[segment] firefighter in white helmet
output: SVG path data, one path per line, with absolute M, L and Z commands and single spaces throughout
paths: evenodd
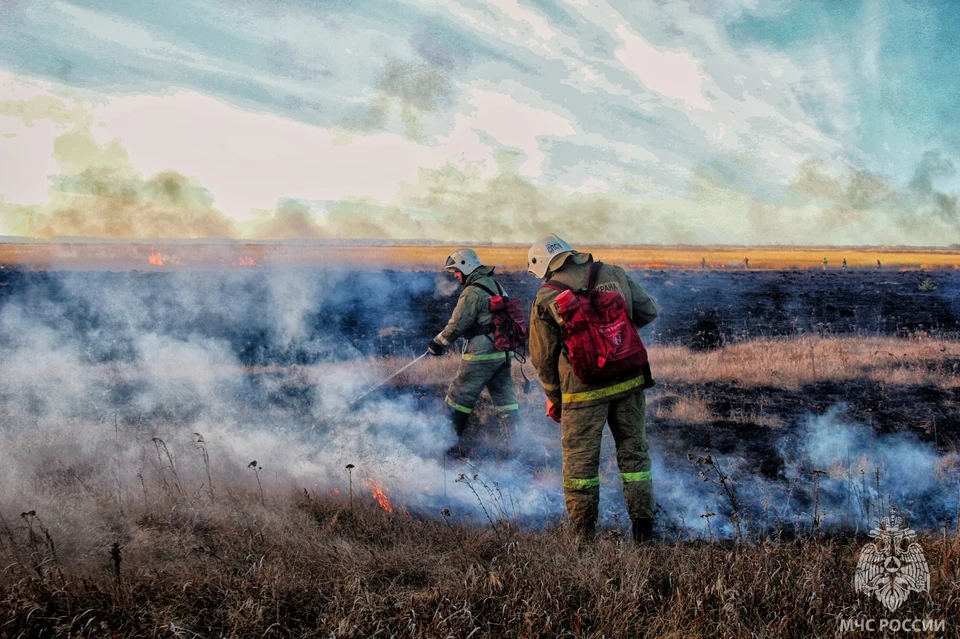
M 651 463 L 645 429 L 645 408 L 644 388 L 652 385 L 648 366 L 627 371 L 615 378 L 598 382 L 584 382 L 574 373 L 564 332 L 564 324 L 557 300 L 561 290 L 584 292 L 593 271 L 593 288 L 599 291 L 619 293 L 625 303 L 626 313 L 634 326 L 640 328 L 650 323 L 659 313 L 654 301 L 619 265 L 595 264 L 592 254 L 576 252 L 570 244 L 553 233 L 538 238 L 528 252 L 528 271 L 546 282 L 536 296 L 530 319 L 530 355 L 546 395 L 547 415 L 562 425 L 563 484 L 568 515 L 578 532 L 588 537 L 595 530 L 599 505 L 599 462 L 603 427 L 608 424 L 615 440 L 617 460 L 635 541 L 641 542 L 651 539 L 654 510 Z
M 437 357 L 458 338 L 464 337 L 467 341 L 456 376 L 449 386 L 445 399 L 451 410 L 451 420 L 459 441 L 447 454 L 452 457 L 465 457 L 468 453 L 463 437 L 471 415 L 484 388 L 488 390 L 495 410 L 503 421 L 497 451 L 500 456 L 508 455 L 512 432 L 515 428 L 519 408 L 511 374 L 512 351 L 497 351 L 493 339 L 494 328 L 490 305 L 491 296 L 504 293 L 502 287 L 493 279 L 494 267 L 483 265 L 475 252 L 468 248 L 460 248 L 451 253 L 443 268 L 452 273 L 463 286 L 457 304 L 447 325 L 428 345 L 428 351 Z

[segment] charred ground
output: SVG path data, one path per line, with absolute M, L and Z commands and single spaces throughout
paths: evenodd
M 70 286 L 82 286 L 108 297 L 115 291 L 127 291 L 136 296 L 143 324 L 159 332 L 204 335 L 228 340 L 247 365 L 313 363 L 324 357 L 419 355 L 423 342 L 436 334 L 448 319 L 460 288 L 453 286 L 439 294 L 436 281 L 446 279 L 442 273 L 392 271 L 348 271 L 313 268 L 286 271 L 309 288 L 323 287 L 323 294 L 316 305 L 302 310 L 311 318 L 311 332 L 279 348 L 262 321 L 262 305 L 269 296 L 263 272 L 184 271 L 73 272 L 0 270 L 0 305 L 17 297 L 41 317 L 54 306 L 69 308 L 74 327 L 92 334 L 106 327 L 103 315 L 89 297 L 80 303 L 66 292 Z M 960 333 L 960 272 L 951 270 L 923 271 L 850 270 L 823 271 L 659 270 L 629 271 L 660 303 L 662 315 L 644 334 L 647 343 L 708 348 L 761 337 L 807 334 L 832 335 L 883 335 L 908 336 L 922 330 L 952 339 Z M 170 300 L 188 290 L 201 293 L 232 288 L 244 296 L 229 313 L 188 316 L 172 313 Z M 529 305 L 542 282 L 526 274 L 509 272 L 496 276 L 510 293 Z M 311 347 L 316 339 L 331 334 L 346 337 L 352 350 L 341 348 L 338 353 L 326 353 Z M 103 360 L 123 358 L 122 344 L 115 351 L 91 340 L 91 356 Z

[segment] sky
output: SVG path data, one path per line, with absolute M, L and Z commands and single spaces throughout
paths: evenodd
M 960 242 L 960 135 L 959 12 L 951 3 L 916 0 L 628 0 L 367 1 L 363 0 L 171 0 L 161 3 L 7 0 L 0 5 L 0 235 L 38 237 L 330 239 L 357 238 L 529 243 L 544 232 L 555 232 L 573 242 L 647 244 L 947 245 Z

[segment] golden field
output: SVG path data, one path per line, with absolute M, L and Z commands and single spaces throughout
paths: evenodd
M 156 242 L 78 241 L 74 242 L 0 242 L 0 265 L 30 268 L 84 269 L 213 268 L 261 266 L 309 266 L 339 264 L 359 268 L 414 270 L 439 268 L 456 244 L 401 244 L 391 245 L 331 244 L 314 242 L 250 243 L 227 241 L 160 241 Z M 635 268 L 700 268 L 702 259 L 710 269 L 743 269 L 745 256 L 751 269 L 803 269 L 822 268 L 825 257 L 828 269 L 839 269 L 846 258 L 849 268 L 875 268 L 878 258 L 885 269 L 920 269 L 957 268 L 960 264 L 960 249 L 896 247 L 672 246 L 579 246 L 580 250 L 591 252 L 599 259 Z M 515 245 L 473 245 L 485 263 L 497 265 L 503 270 L 525 270 L 527 246 Z

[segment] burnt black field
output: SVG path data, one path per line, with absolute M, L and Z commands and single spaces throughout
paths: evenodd
M 39 323 L 75 333 L 84 341 L 87 357 L 96 362 L 121 361 L 131 353 L 125 339 L 127 323 L 155 333 L 226 340 L 244 365 L 303 365 L 368 356 L 407 356 L 422 353 L 428 340 L 442 329 L 455 304 L 459 288 L 447 295 L 437 293 L 437 283 L 447 275 L 427 272 L 353 272 L 307 269 L 283 271 L 284 277 L 296 281 L 308 306 L 299 311 L 308 329 L 291 339 L 277 339 L 266 316 L 283 310 L 269 288 L 272 271 L 225 272 L 221 271 L 111 272 L 0 271 L 0 314 L 5 306 L 16 302 Z M 711 271 L 649 270 L 630 272 L 659 303 L 662 315 L 642 333 L 648 344 L 678 344 L 698 349 L 762 337 L 804 334 L 906 336 L 921 330 L 951 339 L 960 335 L 960 274 L 954 271 Z M 529 306 L 541 282 L 528 274 L 508 273 L 496 276 L 509 292 Z M 928 278 L 936 290 L 920 290 L 921 283 Z M 118 311 L 126 325 L 116 327 Z

